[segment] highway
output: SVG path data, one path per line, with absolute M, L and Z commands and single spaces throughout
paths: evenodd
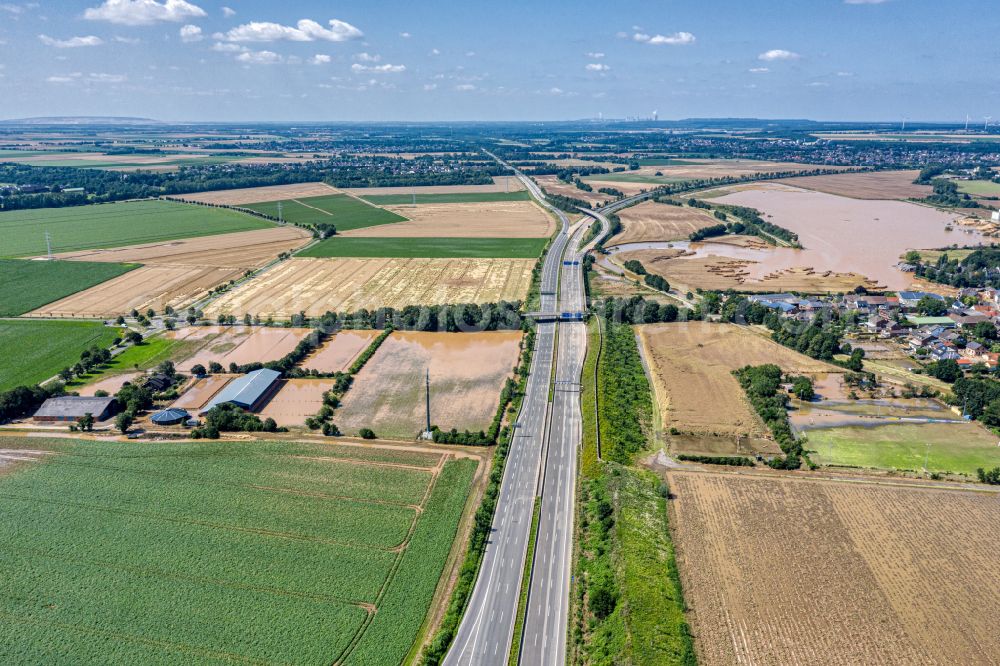
M 476 583 L 451 648 L 443 662 L 447 665 L 492 665 L 506 662 L 510 650 L 533 511 L 541 470 L 541 458 L 548 413 L 548 398 L 555 352 L 556 322 L 538 322 L 536 330 L 535 348 L 523 403 L 516 422 L 515 437 L 508 456 L 490 536 Z M 556 311 L 562 255 L 568 240 L 569 223 L 565 214 L 548 205 L 536 184 L 525 176 L 517 174 L 535 197 L 558 216 L 563 225 L 544 259 L 541 283 L 541 311 Z

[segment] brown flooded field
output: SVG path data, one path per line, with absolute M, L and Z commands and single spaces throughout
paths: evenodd
M 201 409 L 227 384 L 237 375 L 217 374 L 194 380 L 190 386 L 172 403 L 171 407 L 183 408 L 193 412 Z
M 495 176 L 492 184 L 474 185 L 451 185 L 392 187 L 348 188 L 342 191 L 359 196 L 405 194 L 430 194 L 508 192 L 520 191 L 525 188 L 517 177 Z
M 256 268 L 275 258 L 282 252 L 291 251 L 308 243 L 312 235 L 303 229 L 291 225 L 251 231 L 106 249 L 87 250 L 58 254 L 58 258 L 82 261 L 126 263 L 141 263 L 147 265 L 178 265 L 207 267 Z
M 323 394 L 332 388 L 333 380 L 329 379 L 314 379 L 305 378 L 284 380 L 276 395 L 266 404 L 259 414 L 262 419 L 273 418 L 279 426 L 303 426 L 307 418 L 316 414 L 322 406 Z
M 310 316 L 320 316 L 327 312 L 355 311 L 360 308 L 399 307 L 410 305 L 436 305 L 454 303 L 482 303 L 523 300 L 527 293 L 535 260 L 484 258 L 465 259 L 349 258 L 293 258 L 224 295 L 204 308 L 206 315 L 212 319 L 220 313 L 243 315 L 248 313 L 285 319 L 301 311 Z
M 817 272 L 854 273 L 866 276 L 891 290 L 907 289 L 912 281 L 912 276 L 895 268 L 900 256 L 910 249 L 940 248 L 953 244 L 974 245 L 983 243 L 983 236 L 969 228 L 961 232 L 959 226 L 947 231 L 956 216 L 928 207 L 900 201 L 862 200 L 794 188 L 779 184 L 766 183 L 749 186 L 712 199 L 717 202 L 753 207 L 763 212 L 768 220 L 797 233 L 804 250 L 776 248 L 759 258 L 760 263 L 751 268 L 751 278 L 759 279 L 763 273 L 803 267 Z
M 654 390 L 664 429 L 676 428 L 684 433 L 707 434 L 730 436 L 765 437 L 769 431 L 749 404 L 741 387 L 731 372 L 743 366 L 776 363 L 788 372 L 823 372 L 836 368 L 788 349 L 745 327 L 699 321 L 636 326 L 644 357 L 649 365 Z
M 670 472 L 672 532 L 699 663 L 708 666 L 738 664 L 994 664 L 1000 649 L 1000 578 L 996 574 L 996 553 L 1000 546 L 1000 502 L 995 494 L 926 487 L 739 474 Z
M 230 362 L 240 365 L 256 362 L 265 362 L 278 360 L 293 350 L 313 330 L 306 328 L 279 328 L 239 326 L 225 327 L 198 327 L 198 331 L 207 329 L 211 332 L 204 335 L 205 345 L 188 358 L 177 364 L 177 369 L 187 373 L 195 364 L 201 364 L 207 368 L 211 362 L 217 362 L 228 369 Z M 168 332 L 164 335 L 168 337 L 177 332 Z M 181 339 L 193 339 L 189 337 Z
M 301 366 L 306 369 L 325 373 L 346 371 L 355 359 L 371 342 L 380 332 L 375 330 L 345 330 L 337 332 L 332 338 L 326 340 L 320 349 L 302 362 Z
M 203 296 L 215 286 L 241 277 L 245 270 L 241 268 L 218 268 L 176 265 L 147 265 L 91 288 L 46 305 L 25 316 L 107 318 L 129 313 L 133 308 L 142 311 L 151 308 L 160 313 L 168 305 L 178 309 Z
M 341 234 L 346 237 L 356 236 L 367 237 L 457 237 L 484 238 L 535 238 L 548 237 L 555 231 L 556 225 L 554 219 L 533 202 L 523 201 L 489 202 L 403 205 L 385 206 L 389 210 L 409 219 L 391 224 L 379 225 L 346 231 Z
M 720 222 L 709 214 L 700 209 L 662 204 L 651 201 L 647 201 L 618 212 L 624 230 L 604 244 L 608 246 L 624 243 L 650 241 L 666 241 L 688 238 L 692 232 Z
M 111 395 L 116 394 L 125 384 L 133 381 L 144 374 L 140 372 L 127 372 L 102 378 L 94 382 L 74 390 L 82 396 L 94 396 L 97 391 L 105 391 Z
M 360 428 L 369 427 L 381 438 L 414 439 L 425 426 L 425 402 L 424 373 L 429 369 L 431 384 L 431 423 L 447 430 L 453 428 L 476 431 L 488 428 L 497 408 L 505 379 L 511 375 L 519 354 L 521 334 L 518 330 L 474 333 L 446 333 L 396 332 L 390 335 L 355 378 L 354 384 L 335 413 L 334 420 L 344 433 L 355 434 Z
M 923 198 L 931 194 L 933 189 L 930 185 L 913 184 L 914 179 L 919 175 L 919 170 L 904 170 L 902 171 L 886 171 L 815 176 L 784 179 L 782 183 L 787 185 L 851 198 L 884 200 L 894 199 Z
M 227 190 L 182 194 L 175 197 L 180 199 L 212 204 L 233 205 L 239 206 L 245 204 L 329 195 L 335 194 L 340 191 L 322 182 L 314 182 Z

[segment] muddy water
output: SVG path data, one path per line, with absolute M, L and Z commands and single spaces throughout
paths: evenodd
M 195 381 L 171 406 L 191 410 L 199 409 L 208 403 L 214 395 L 218 393 L 236 375 L 212 375 Z
M 200 339 L 206 340 L 205 346 L 189 358 L 177 365 L 179 370 L 187 372 L 196 364 L 207 366 L 213 361 L 218 362 L 227 368 L 233 361 L 239 365 L 255 362 L 265 362 L 277 360 L 293 350 L 298 343 L 310 333 L 312 329 L 302 328 L 275 328 L 238 326 L 232 327 L 210 327 L 197 327 L 194 333 L 183 339 L 195 340 Z
M 432 375 L 437 374 L 456 380 L 475 379 L 488 367 L 492 372 L 496 367 L 496 357 L 516 358 L 516 352 L 521 335 L 519 331 L 495 331 L 470 334 L 413 332 L 400 332 L 392 334 L 394 351 L 402 355 L 426 360 Z
M 123 386 L 126 382 L 131 382 L 144 373 L 139 372 L 128 372 L 103 378 L 93 383 L 78 389 L 80 396 L 93 396 L 99 390 L 107 391 L 110 396 L 116 394 Z
M 285 381 L 277 393 L 260 412 L 260 418 L 273 418 L 279 426 L 303 426 L 306 418 L 316 414 L 322 406 L 323 393 L 332 388 L 333 380 L 329 379 L 291 379 Z
M 713 202 L 753 207 L 764 213 L 767 220 L 797 233 L 804 250 L 779 249 L 756 251 L 760 264 L 749 267 L 752 280 L 779 268 L 809 267 L 819 272 L 856 273 L 864 275 L 893 290 L 905 289 L 912 283 L 912 275 L 895 269 L 900 256 L 910 249 L 939 248 L 954 244 L 977 245 L 985 241 L 978 232 L 968 232 L 956 224 L 951 232 L 946 230 L 956 216 L 927 207 L 899 201 L 861 200 L 774 184 L 768 184 L 718 197 Z M 716 247 L 720 256 L 744 258 L 747 248 L 739 248 L 739 256 Z
M 380 332 L 373 330 L 360 330 L 358 331 L 340 331 L 332 338 L 326 341 L 318 351 L 302 363 L 302 367 L 321 372 L 334 372 L 346 370 L 353 361 L 370 343 Z

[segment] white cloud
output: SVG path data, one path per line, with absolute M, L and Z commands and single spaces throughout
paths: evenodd
M 434 56 L 438 56 L 441 53 L 439 49 L 435 48 L 433 48 L 430 53 L 430 55 Z
M 807 84 L 808 87 L 828 87 L 830 83 L 818 81 L 814 81 Z
M 87 76 L 85 80 L 89 82 L 102 83 L 122 83 L 128 79 L 125 75 L 118 74 L 96 73 L 92 73 Z
M 835 74 L 839 77 L 850 77 L 854 76 L 854 72 L 844 71 L 839 71 Z
M 773 49 L 759 54 L 758 59 L 764 61 L 794 60 L 800 58 L 800 54 L 784 49 Z
M 755 68 L 748 69 L 750 73 L 767 73 L 771 70 L 767 67 L 755 67 Z
M 397 73 L 405 71 L 406 69 L 405 65 L 394 65 L 390 64 L 376 65 L 362 65 L 358 63 L 354 63 L 351 67 L 351 70 L 356 73 L 366 72 L 379 73 Z
M 200 7 L 183 0 L 165 0 L 161 2 L 154 0 L 106 0 L 103 4 L 94 8 L 88 8 L 84 13 L 84 19 L 107 21 L 113 23 L 127 25 L 149 25 L 159 22 L 178 22 L 191 18 L 197 18 L 206 16 L 206 12 Z
M 467 51 L 465 54 L 466 57 L 472 57 L 476 56 L 476 52 L 474 51 Z
M 434 83 L 423 84 L 423 90 L 426 91 L 432 91 L 437 89 L 438 85 Z
M 135 38 L 119 36 L 115 36 L 113 39 L 115 42 L 133 45 L 139 44 L 142 41 L 138 38 Z
M 246 64 L 259 64 L 264 65 L 281 63 L 283 60 L 282 56 L 272 51 L 264 50 L 262 51 L 245 51 L 236 56 L 236 61 Z
M 598 63 L 590 63 L 585 66 L 586 71 L 601 72 L 605 72 L 611 70 L 610 66 L 604 64 Z
M 455 90 L 465 92 L 472 91 L 476 90 L 476 86 L 472 84 L 460 84 L 455 86 Z
M 600 59 L 605 57 L 605 53 L 601 52 L 589 52 L 585 55 L 590 58 L 595 59 Z
M 182 41 L 187 43 L 199 41 L 203 39 L 202 29 L 198 26 L 189 24 L 181 27 L 179 31 L 179 34 Z
M 235 53 L 247 51 L 247 48 L 236 44 L 226 43 L 222 43 L 216 42 L 210 49 L 214 51 L 224 53 Z
M 332 62 L 332 56 L 325 54 L 316 54 L 308 61 L 312 64 L 317 65 L 328 64 Z
M 47 77 L 46 81 L 50 83 L 55 83 L 59 84 L 79 82 L 94 83 L 108 83 L 110 84 L 121 83 L 127 80 L 127 76 L 119 74 L 97 73 L 92 73 L 85 75 L 81 72 L 74 72 L 66 75 L 55 75 Z
M 358 62 L 377 63 L 381 61 L 381 56 L 378 54 L 370 54 L 366 52 L 356 54 L 353 58 Z
M 644 33 L 635 33 L 632 37 L 633 41 L 654 45 L 688 45 L 693 43 L 697 40 L 692 33 L 682 31 L 669 35 L 660 35 L 662 34 L 651 35 Z
M 402 38 L 407 39 L 411 37 L 411 33 L 407 32 L 402 32 L 398 35 Z
M 238 26 L 221 35 L 216 35 L 217 39 L 232 42 L 270 42 L 282 40 L 305 42 L 320 40 L 339 42 L 360 38 L 364 34 L 353 25 L 336 19 L 329 20 L 329 30 L 311 19 L 302 19 L 293 27 L 271 22 L 253 22 Z
M 99 46 L 104 43 L 102 39 L 94 35 L 74 37 L 64 40 L 56 39 L 43 34 L 37 36 L 41 42 L 49 46 L 57 48 L 74 48 Z
M 223 14 L 226 18 L 232 17 L 232 16 L 236 15 L 236 11 L 231 8 L 227 6 L 222 6 L 221 10 Z
M 78 73 L 67 75 L 55 75 L 47 77 L 46 81 L 50 83 L 68 83 L 72 82 L 83 74 Z

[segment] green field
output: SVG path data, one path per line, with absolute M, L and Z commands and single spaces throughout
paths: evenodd
M 599 182 L 621 182 L 658 185 L 684 182 L 684 178 L 674 178 L 666 176 L 658 176 L 626 172 L 588 176 L 582 179 L 588 183 Z
M 92 168 L 112 170 L 117 169 L 131 169 L 160 170 L 183 166 L 219 164 L 236 161 L 240 158 L 221 156 L 215 156 L 195 157 L 180 155 L 165 161 L 154 163 L 130 161 L 129 155 L 121 155 L 119 161 L 96 160 L 85 157 L 75 158 L 62 156 L 49 159 L 23 159 L 29 157 L 34 157 L 46 154 L 41 151 L 30 152 L 22 151 L 11 151 L 6 155 L 0 152 L 0 159 L 13 157 L 22 159 L 7 159 L 7 161 L 41 167 L 59 167 Z
M 435 478 L 436 456 L 324 444 L 289 442 L 128 443 L 0 438 L 0 448 L 51 448 L 57 453 L 0 478 L 0 493 L 7 508 L 0 516 L 0 616 L 0 660 L 4 663 L 176 663 L 206 662 L 400 664 L 418 635 L 453 543 L 476 465 L 472 460 L 448 461 Z
M 433 258 L 538 258 L 547 242 L 546 238 L 396 238 L 334 237 L 323 241 L 299 253 L 297 257 L 346 257 Z
M 307 225 L 324 223 L 333 225 L 340 231 L 344 231 L 402 221 L 406 218 L 384 209 L 366 203 L 354 197 L 342 194 L 249 204 L 243 207 L 278 218 L 278 203 L 282 205 L 281 217 L 284 221 L 295 224 Z
M 172 339 L 161 337 L 151 337 L 137 345 L 130 346 L 121 353 L 113 357 L 109 363 L 85 376 L 76 379 L 66 384 L 70 389 L 89 384 L 108 376 L 138 370 L 146 370 L 154 367 L 166 360 L 181 361 L 200 347 L 198 342 Z
M 24 320 L 1 320 L 0 325 L 0 392 L 22 385 L 32 385 L 56 375 L 60 370 L 77 362 L 82 352 L 93 346 L 107 348 L 119 333 L 118 329 L 104 326 L 99 322 Z
M 808 439 L 807 448 L 814 452 L 810 456 L 815 463 L 919 471 L 923 469 L 925 454 L 928 454 L 928 471 L 963 473 L 974 476 L 978 467 L 990 468 L 1000 465 L 1000 449 L 997 438 L 977 424 L 955 424 L 927 423 L 923 424 L 899 424 L 871 427 L 842 427 L 815 429 L 805 432 Z
M 132 270 L 139 265 L 90 262 L 9 260 L 0 259 L 0 316 L 15 316 L 19 315 L 106 281 Z
M 507 192 L 455 193 L 434 193 L 410 195 L 406 194 L 372 195 L 363 195 L 362 199 L 378 205 L 392 205 L 454 203 L 492 202 L 503 201 L 526 201 L 531 200 L 531 196 L 527 190 Z
M 274 227 L 272 223 L 233 210 L 156 200 L 46 209 L 0 212 L 0 257 L 43 255 L 46 251 L 45 231 L 51 234 L 53 252 L 116 247 L 169 240 L 206 236 Z
M 1000 196 L 1000 183 L 984 180 L 967 181 L 963 180 L 956 181 L 960 191 L 969 194 L 983 196 Z

